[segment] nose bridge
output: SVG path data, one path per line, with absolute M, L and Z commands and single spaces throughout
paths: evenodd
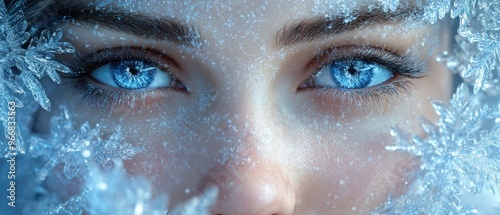
M 265 134 L 262 129 L 273 122 L 276 115 L 276 111 L 275 92 L 272 86 L 272 81 L 269 77 L 271 68 L 266 65 L 265 61 L 236 58 L 236 61 L 221 60 L 220 67 L 214 69 L 218 73 L 222 73 L 224 78 L 218 79 L 219 83 L 216 84 L 217 98 L 212 111 L 217 112 L 217 115 L 223 116 L 224 120 L 220 122 L 218 126 L 233 133 L 237 133 L 237 136 L 231 137 L 239 140 L 251 136 L 254 140 Z M 245 65 L 245 61 L 251 61 Z
M 220 67 L 218 72 L 225 77 L 218 79 L 217 87 L 218 95 L 212 110 L 223 118 L 214 126 L 221 130 L 219 137 L 212 137 L 215 142 L 220 158 L 209 171 L 205 180 L 200 186 L 216 185 L 219 189 L 218 201 L 212 210 L 214 214 L 246 214 L 250 215 L 257 214 L 268 215 L 275 214 L 291 214 L 295 206 L 295 192 L 285 162 L 279 158 L 282 151 L 278 150 L 283 142 L 282 132 L 277 132 L 280 128 L 275 126 L 276 104 L 273 99 L 272 82 L 270 75 L 272 69 L 268 65 L 272 64 L 263 60 L 245 58 L 249 61 L 245 64 L 242 59 L 234 61 L 220 60 Z

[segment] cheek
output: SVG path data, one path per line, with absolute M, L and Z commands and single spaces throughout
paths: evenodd
M 334 138 L 330 139 L 326 138 L 320 142 L 314 143 L 315 147 L 310 151 L 310 168 L 305 170 L 306 180 L 301 182 L 303 195 L 301 200 L 304 205 L 314 205 L 314 208 L 321 208 L 328 210 L 352 211 L 356 214 L 362 211 L 369 211 L 387 200 L 389 194 L 396 196 L 400 195 L 406 190 L 405 183 L 408 179 L 406 175 L 416 168 L 416 159 L 402 153 L 386 151 L 385 146 L 391 143 L 392 139 L 386 130 L 379 128 L 363 128 L 357 132 L 337 130 L 337 133 L 345 132 L 344 138 L 338 139 Z
M 315 106 L 308 105 L 309 108 L 302 108 L 302 114 L 307 112 L 293 122 L 305 125 L 301 131 L 289 131 L 289 133 L 300 133 L 304 135 L 294 137 L 289 141 L 300 140 L 310 143 L 308 148 L 303 150 L 308 156 L 307 168 L 301 169 L 304 181 L 300 181 L 302 196 L 300 202 L 304 205 L 314 205 L 314 208 L 322 208 L 326 210 L 346 210 L 356 214 L 362 211 L 369 211 L 387 201 L 389 195 L 396 197 L 402 194 L 408 189 L 407 185 L 412 181 L 411 175 L 418 169 L 418 159 L 402 152 L 395 152 L 386 150 L 386 146 L 396 143 L 390 133 L 391 127 L 398 127 L 409 132 L 418 134 L 422 133 L 416 116 L 421 115 L 432 120 L 436 117 L 429 102 L 434 99 L 446 99 L 447 90 L 441 91 L 444 87 L 438 82 L 422 79 L 415 82 L 409 95 L 402 92 L 402 96 L 379 111 L 368 111 L 362 108 L 345 111 L 335 109 L 331 112 L 324 111 L 335 105 L 328 105 L 328 101 Z M 445 76 L 437 75 L 431 75 L 431 78 L 445 78 Z M 317 104 L 314 99 L 305 104 Z M 319 109 L 318 107 L 327 107 L 327 109 Z M 343 113 L 339 115 L 336 111 Z

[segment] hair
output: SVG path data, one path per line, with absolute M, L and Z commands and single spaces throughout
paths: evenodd
M 59 6 L 58 0 L 26 0 L 23 10 L 24 15 L 25 19 L 28 23 L 28 28 L 41 27 L 46 26 L 51 23 L 57 15 L 57 13 Z M 20 0 L 5 0 L 5 4 L 9 10 L 13 8 L 13 6 Z

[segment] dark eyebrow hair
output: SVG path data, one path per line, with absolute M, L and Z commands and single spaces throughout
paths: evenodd
M 423 10 L 412 6 L 394 11 L 384 11 L 381 9 L 374 9 L 370 10 L 366 9 L 359 10 L 352 12 L 354 18 L 353 20 L 346 22 L 347 17 L 343 16 L 335 16 L 319 17 L 303 20 L 293 22 L 280 29 L 276 35 L 276 39 L 275 43 L 277 47 L 284 47 L 312 41 L 321 38 L 333 36 L 359 29 L 363 27 L 378 24 L 395 23 L 407 20 L 415 15 L 423 13 Z
M 58 20 L 71 20 L 73 19 L 84 23 L 97 24 L 108 28 L 112 30 L 121 31 L 135 36 L 168 41 L 177 44 L 192 47 L 199 47 L 201 44 L 201 37 L 197 29 L 175 19 L 167 17 L 153 17 L 144 15 L 121 11 L 115 8 L 106 10 L 93 8 L 82 4 L 74 4 L 70 6 L 63 6 L 62 10 L 58 12 Z

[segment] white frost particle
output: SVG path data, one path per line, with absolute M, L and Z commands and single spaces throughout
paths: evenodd
M 420 170 L 414 175 L 418 179 L 404 182 L 411 188 L 409 192 L 397 198 L 388 197 L 388 201 L 372 214 L 474 214 L 489 213 L 480 208 L 480 203 L 470 204 L 462 194 L 468 194 L 477 200 L 477 193 L 492 192 L 497 194 L 500 187 L 500 106 L 497 99 L 500 94 L 500 33 L 500 0 L 450 0 L 434 1 L 416 0 L 416 4 L 422 6 L 424 11 L 421 21 L 426 24 L 443 20 L 448 13 L 460 21 L 454 49 L 443 54 L 437 59 L 463 78 L 466 83 L 461 85 L 449 103 L 436 101 L 431 104 L 440 118 L 436 126 L 422 117 L 420 123 L 425 135 L 420 136 L 395 128 L 390 132 L 397 141 L 386 148 L 391 151 L 403 151 L 420 158 Z M 74 117 L 62 106 L 62 115 L 53 117 L 50 124 L 51 133 L 48 137 L 31 134 L 27 128 L 29 120 L 25 120 L 23 127 L 16 127 L 18 141 L 17 146 L 20 153 L 25 153 L 22 136 L 32 137 L 28 142 L 30 156 L 45 163 L 39 170 L 37 180 L 43 180 L 58 165 L 63 166 L 64 182 L 77 178 L 85 182 L 84 190 L 48 211 L 30 214 L 81 214 L 84 206 L 89 214 L 165 214 L 167 199 L 163 198 L 153 199 L 151 183 L 144 179 L 132 180 L 123 169 L 121 162 L 130 159 L 139 153 L 139 149 L 124 141 L 121 127 L 112 128 L 110 138 L 102 139 L 101 134 L 106 128 L 85 123 L 78 127 L 73 124 Z M 73 45 L 60 41 L 63 33 L 59 28 L 52 33 L 40 28 L 40 35 L 30 35 L 37 29 L 29 30 L 22 11 L 24 1 L 18 0 L 9 12 L 6 8 L 4 1 L 0 1 L 0 118 L 6 131 L 7 102 L 15 101 L 19 108 L 37 103 L 45 110 L 51 110 L 51 104 L 39 80 L 46 76 L 56 83 L 62 81 L 57 72 L 70 73 L 70 69 L 53 60 L 55 55 L 74 52 Z M 203 1 L 185 1 L 186 9 L 180 13 L 188 14 L 186 22 L 200 19 L 200 12 L 191 11 L 194 7 L 220 11 L 221 15 L 202 17 L 207 20 L 221 19 L 224 24 L 220 26 L 204 26 L 212 31 L 215 41 L 205 40 L 206 44 L 224 46 L 243 38 L 249 43 L 266 44 L 262 38 L 254 36 L 255 30 L 267 22 L 264 11 L 271 1 L 266 1 L 248 13 L 234 15 L 239 6 L 252 7 L 257 5 L 251 1 L 235 1 L 225 0 L 212 2 L 208 5 Z M 104 0 L 91 3 L 99 9 L 112 9 L 118 5 L 133 13 L 147 11 L 153 14 L 173 14 L 170 8 L 176 8 L 176 1 L 164 1 L 165 7 L 150 9 L 150 1 L 120 0 Z M 360 6 L 357 1 L 342 1 L 339 5 L 327 0 L 314 0 L 311 11 L 304 11 L 302 15 L 312 13 L 321 17 L 335 12 L 345 16 L 345 23 L 357 18 L 352 12 Z M 175 208 L 171 214 L 209 214 L 208 210 L 217 200 L 218 188 L 211 188 Z M 219 137 L 218 141 L 226 143 L 243 142 L 230 138 L 232 134 L 247 130 L 233 124 L 231 116 L 218 113 L 204 123 L 214 125 L 227 119 L 227 130 L 213 125 L 210 134 Z M 261 69 L 261 63 L 249 64 L 244 60 L 234 61 L 226 56 L 223 63 L 202 56 L 190 56 L 213 68 L 242 68 L 234 72 L 238 78 L 248 75 L 240 71 Z M 370 10 L 378 7 L 387 12 L 394 11 L 408 1 L 392 0 L 376 0 L 377 4 L 369 6 Z M 200 110 L 210 108 L 218 92 L 206 92 L 197 105 Z M 229 34 L 223 33 L 228 29 L 234 29 L 239 23 L 254 24 L 255 28 Z M 235 152 L 224 148 L 222 162 L 227 161 Z M 92 31 L 96 37 L 105 37 L 97 24 Z M 423 39 L 418 45 L 429 47 L 435 41 Z M 260 49 L 262 56 L 272 56 L 264 45 Z M 286 59 L 286 52 L 282 51 L 277 55 L 279 59 Z M 340 128 L 347 125 L 337 123 L 329 126 Z M 272 133 L 260 138 L 272 140 Z M 194 137 L 196 133 L 186 131 L 187 136 Z M 344 178 L 339 184 L 344 185 L 349 178 Z M 270 78 L 275 78 L 277 73 L 273 70 Z M 373 157 L 367 157 L 366 162 L 373 162 Z M 0 141 L 0 147 L 6 148 L 6 144 Z M 341 158 L 337 156 L 336 163 L 343 162 Z M 33 104 L 22 99 L 31 98 Z M 321 126 L 315 122 L 310 128 Z M 187 187 L 184 193 L 193 193 Z M 109 37 L 110 40 L 126 39 Z M 189 108 L 182 114 L 189 115 Z M 239 50 L 244 48 L 236 46 L 232 48 Z M 80 37 L 71 32 L 76 40 Z M 471 95 L 467 86 L 473 88 Z M 24 96 L 28 91 L 32 96 Z M 263 102 L 258 97 L 255 102 Z M 187 144 L 195 141 L 190 138 Z M 348 164 L 355 167 L 354 161 Z M 224 67 L 224 63 L 233 63 Z M 334 195 L 336 200 L 342 197 Z M 312 170 L 320 170 L 318 166 Z
M 340 180 L 339 183 L 340 185 L 344 185 L 345 183 L 345 181 L 344 180 Z
M 91 153 L 89 150 L 84 150 L 83 152 L 83 156 L 87 158 L 90 157 Z
M 107 190 L 108 186 L 106 183 L 102 182 L 97 185 L 98 189 L 103 190 Z

